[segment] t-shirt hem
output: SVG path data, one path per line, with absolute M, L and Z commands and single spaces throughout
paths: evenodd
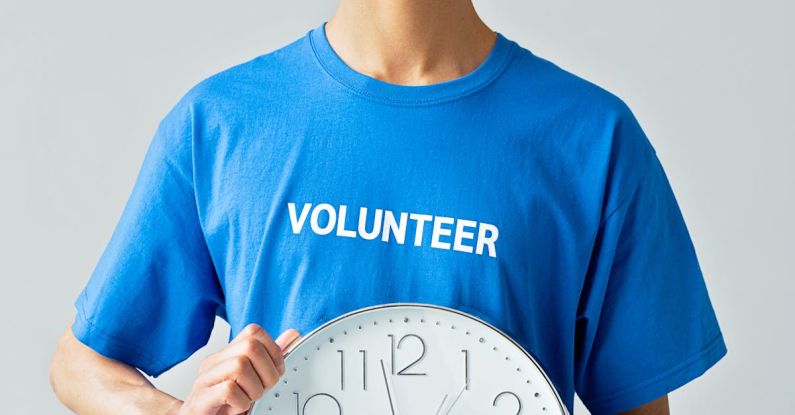
M 682 386 L 700 376 L 727 354 L 727 348 L 723 337 L 720 332 L 707 346 L 698 353 L 672 368 L 646 381 L 625 390 L 595 397 L 590 399 L 583 399 L 583 402 L 592 415 L 615 414 L 635 408 L 652 401 Z
M 131 365 L 141 370 L 148 375 L 152 377 L 157 377 L 170 367 L 140 348 L 114 336 L 105 333 L 87 318 L 78 307 L 78 311 L 75 320 L 72 325 L 71 329 L 75 337 L 82 343 L 105 357 Z

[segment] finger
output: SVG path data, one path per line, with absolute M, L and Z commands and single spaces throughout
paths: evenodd
M 250 409 L 242 412 L 237 412 L 239 411 L 235 409 L 228 406 L 224 406 L 217 414 L 214 415 L 250 415 Z
M 246 411 L 251 407 L 251 402 L 241 388 L 235 382 L 229 381 L 224 381 L 206 389 L 202 396 L 197 399 L 201 409 L 209 409 L 217 411 L 227 406 L 235 412 L 232 413 L 238 414 Z
M 250 323 L 243 328 L 229 344 L 232 344 L 241 340 L 247 337 L 250 337 L 259 332 L 266 332 L 259 324 L 255 323 Z
M 232 381 L 237 383 L 251 401 L 259 399 L 264 393 L 264 386 L 248 357 L 241 355 L 227 360 L 220 364 L 214 367 L 203 375 L 200 380 L 201 384 L 206 387 L 210 387 L 225 381 Z
M 265 342 L 272 341 L 269 336 L 262 327 L 255 323 L 252 323 L 244 327 L 226 347 L 217 352 L 210 355 L 202 361 L 199 368 L 199 372 L 203 372 L 220 363 L 238 354 L 233 346 L 240 343 L 245 342 L 252 338 L 257 340 L 265 346 Z
M 277 383 L 281 375 L 275 366 L 265 348 L 257 339 L 248 338 L 229 345 L 223 352 L 218 354 L 214 359 L 225 359 L 211 365 L 207 363 L 205 368 L 200 375 L 214 373 L 217 367 L 221 366 L 228 360 L 243 356 L 247 357 L 254 369 L 264 389 L 267 389 Z M 211 377 L 210 380 L 218 380 Z
M 248 324 L 241 333 L 242 336 L 249 336 L 258 340 L 263 344 L 271 359 L 278 371 L 280 375 L 284 374 L 284 360 L 281 348 L 276 344 L 268 333 L 260 326 L 256 324 Z M 242 337 L 241 341 L 245 339 Z
M 234 352 L 248 357 L 261 383 L 262 387 L 266 390 L 276 384 L 283 372 L 279 372 L 270 355 L 262 344 L 258 340 L 250 338 L 233 345 Z
M 294 329 L 288 329 L 282 333 L 275 341 L 282 351 L 282 355 L 293 344 L 301 337 L 300 333 Z
M 214 415 L 248 415 L 249 413 L 248 411 L 240 412 L 228 406 L 224 406 L 217 414 Z

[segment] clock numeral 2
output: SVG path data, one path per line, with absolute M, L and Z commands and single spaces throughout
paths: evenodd
M 391 340 L 391 350 L 392 354 L 391 369 L 393 375 L 416 375 L 423 376 L 427 373 L 412 373 L 408 372 L 409 369 L 418 363 L 424 358 L 426 351 L 426 346 L 424 340 L 419 336 L 415 334 L 408 334 L 403 336 L 396 343 L 394 334 L 389 334 L 388 336 Z M 396 372 L 395 363 L 397 350 L 400 349 L 404 341 L 409 338 L 414 338 L 419 341 L 422 348 L 420 356 L 417 359 L 410 363 L 402 369 Z
M 493 407 L 497 407 L 497 401 L 504 396 L 508 395 L 509 396 L 513 396 L 516 400 L 518 404 L 518 408 L 515 415 L 519 415 L 521 412 L 522 408 L 522 404 L 521 400 L 518 395 L 512 392 L 508 391 L 503 391 L 495 396 L 493 403 Z

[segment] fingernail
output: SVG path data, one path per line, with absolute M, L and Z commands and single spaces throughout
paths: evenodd
M 286 349 L 290 344 L 294 342 L 296 338 L 301 335 L 293 329 L 288 329 L 280 335 L 277 340 L 277 344 L 279 344 L 282 350 Z

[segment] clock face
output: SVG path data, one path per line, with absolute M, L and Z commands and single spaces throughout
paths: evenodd
M 468 314 L 442 307 L 419 304 L 390 304 L 355 311 L 333 320 L 305 336 L 288 351 L 285 360 L 286 372 L 278 384 L 274 386 L 255 404 L 250 413 L 256 415 L 487 415 L 568 414 L 553 386 L 536 361 L 516 343 L 496 328 Z

